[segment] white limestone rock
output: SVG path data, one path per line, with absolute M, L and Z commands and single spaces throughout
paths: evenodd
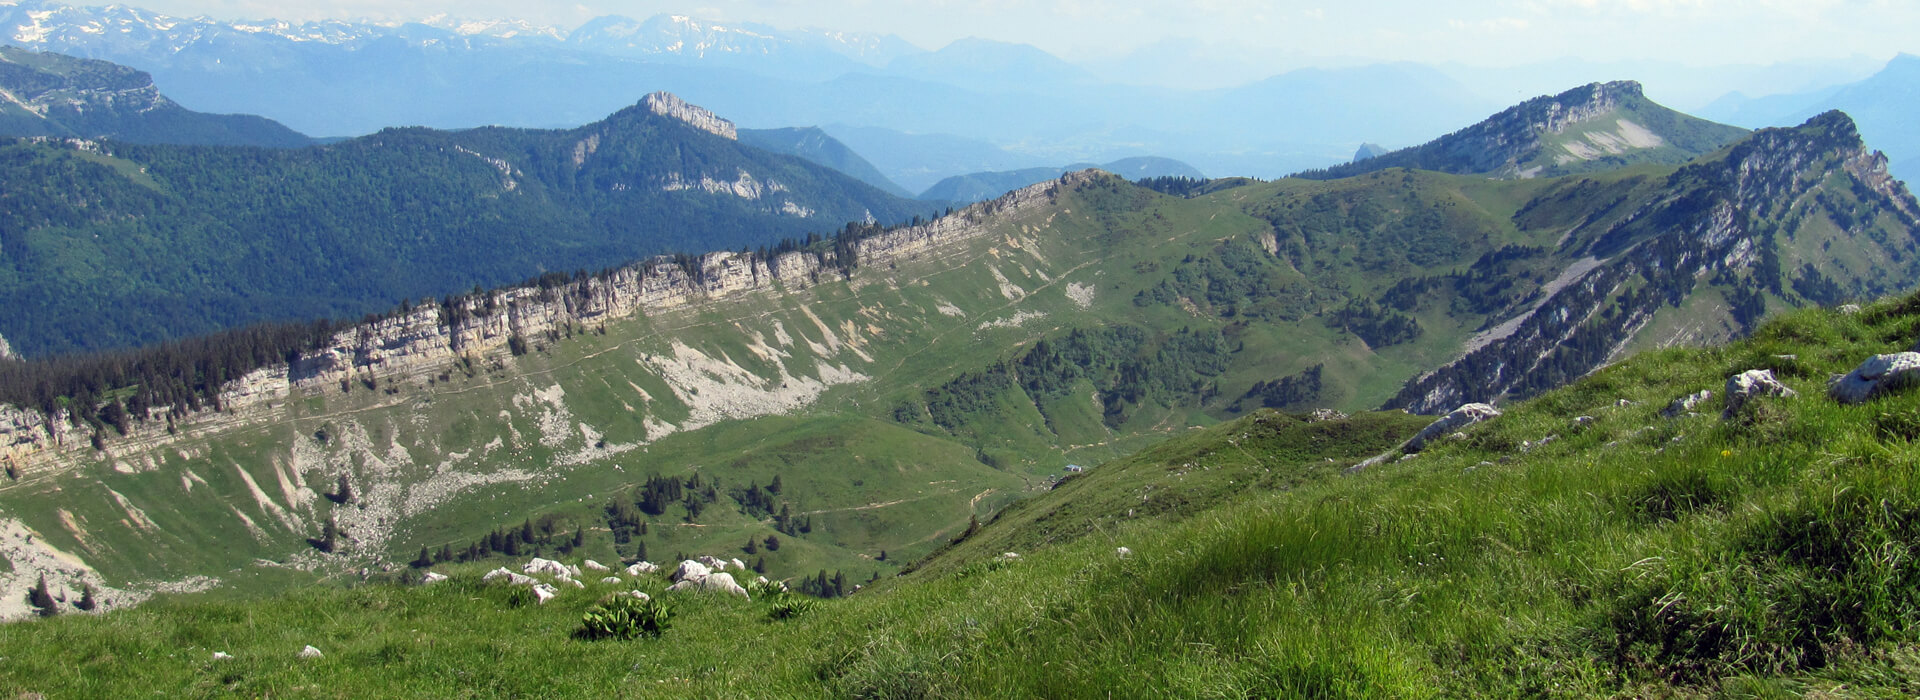
M 532 585 L 538 583 L 536 579 L 516 573 L 503 567 L 492 571 L 482 577 L 482 581 L 486 582 L 503 579 L 510 585 Z
M 1712 390 L 1703 390 L 1697 393 L 1677 398 L 1661 411 L 1662 416 L 1669 419 L 1674 419 L 1694 413 L 1696 408 L 1712 398 Z
M 683 560 L 669 577 L 670 581 L 677 583 L 688 580 L 704 578 L 714 572 L 701 562 L 690 560 Z
M 529 561 L 523 568 L 523 572 L 528 575 L 542 575 L 558 577 L 570 577 L 580 575 L 577 570 L 560 562 L 536 557 Z
M 1408 454 L 1420 452 L 1428 443 L 1437 438 L 1460 430 L 1464 428 L 1502 415 L 1501 411 L 1491 405 L 1483 403 L 1470 403 L 1461 406 L 1428 426 L 1402 445 L 1401 451 Z
M 547 602 L 558 596 L 559 590 L 551 585 L 542 583 L 531 586 L 531 589 L 536 598 L 537 603 L 543 605 Z
M 1796 392 L 1779 381 L 1770 369 L 1757 369 L 1748 371 L 1729 377 L 1725 389 L 1725 407 L 1722 414 L 1723 419 L 1733 417 L 1753 399 L 1764 396 L 1791 398 L 1798 396 Z
M 1901 353 L 1877 355 L 1867 360 L 1850 373 L 1836 377 L 1828 385 L 1829 398 L 1844 404 L 1859 404 L 1888 393 L 1920 385 L 1920 352 L 1903 352 Z
M 323 652 L 317 648 L 311 645 L 306 645 L 296 656 L 301 659 L 317 659 L 325 657 Z
M 582 568 L 589 571 L 600 572 L 607 572 L 612 570 L 610 568 L 593 560 L 587 560 L 582 563 Z
M 622 578 L 615 576 L 608 576 L 603 578 L 599 581 L 604 584 L 617 584 L 622 583 Z
M 432 584 L 448 580 L 449 576 L 435 572 L 428 572 L 421 578 L 421 585 Z
M 625 571 L 626 575 L 631 576 L 638 576 L 655 573 L 661 569 L 658 565 L 645 561 L 641 561 L 627 567 Z

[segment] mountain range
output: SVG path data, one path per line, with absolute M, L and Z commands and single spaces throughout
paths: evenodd
M 362 134 L 398 124 L 456 128 L 492 125 L 548 128 L 581 124 L 616 110 L 638 95 L 665 89 L 718 111 L 750 129 L 836 124 L 987 141 L 1029 159 L 1020 163 L 970 166 L 937 172 L 918 184 L 881 168 L 911 192 L 953 175 L 1150 155 L 1180 159 L 1208 172 L 1272 176 L 1340 161 L 1361 140 L 1406 144 L 1493 108 L 1432 69 L 1401 65 L 1296 72 L 1247 86 L 1204 91 L 1141 87 L 1107 82 L 1028 46 L 982 41 L 961 42 L 937 51 L 919 50 L 894 37 L 783 30 L 665 15 L 642 20 L 604 16 L 569 32 L 501 22 L 465 22 L 444 18 L 410 24 L 237 22 L 172 17 L 124 6 L 87 8 L 40 0 L 0 6 L 0 38 L 17 46 L 121 63 L 151 73 L 169 96 L 196 110 L 261 114 L 308 134 L 327 137 Z
M 312 140 L 273 121 L 250 115 L 209 115 L 187 110 L 160 94 L 147 74 L 104 61 L 89 60 L 0 46 L 0 135 L 68 137 L 147 143 L 289 147 L 310 145 Z
M 1679 165 L 1648 158 L 1572 175 L 1494 178 L 1508 163 L 1549 163 L 1570 141 L 1543 137 L 1527 110 L 1584 115 L 1561 134 L 1617 134 L 1622 119 L 1659 126 L 1628 84 L 1588 85 L 1445 136 L 1533 147 L 1460 174 L 1389 166 L 1340 179 L 1129 180 L 1095 170 L 1067 174 L 918 224 L 850 226 L 761 248 L 653 258 L 393 306 L 356 324 L 265 328 L 102 356 L 0 365 L 0 459 L 13 468 L 0 490 L 0 526 L 40 544 L 10 553 L 7 604 L 43 570 L 58 585 L 125 601 L 190 580 L 245 591 L 437 557 L 476 564 L 578 546 L 623 559 L 735 551 L 779 579 L 837 570 L 860 580 L 899 573 L 1019 500 L 1050 490 L 1065 474 L 1263 410 L 1362 409 L 1387 404 L 1433 414 L 1476 399 L 1509 402 L 1540 394 L 1645 349 L 1720 341 L 1752 332 L 1768 314 L 1907 288 L 1920 269 L 1915 202 L 1840 112 L 1743 136 Z M 9 161 L 69 175 L 88 212 L 47 198 L 42 236 L 101 247 L 132 238 L 122 219 L 81 216 L 140 192 L 188 193 L 278 179 L 247 175 L 257 159 L 277 174 L 352 170 L 345 183 L 419 173 L 397 211 L 423 241 L 389 236 L 339 269 L 242 259 L 237 268 L 310 285 L 362 267 L 422 279 L 451 250 L 515 248 L 521 260 L 552 259 L 539 239 L 471 239 L 492 229 L 554 231 L 499 203 L 539 195 L 621 223 L 648 219 L 635 208 L 684 211 L 692 201 L 733 217 L 807 195 L 793 175 L 818 167 L 740 146 L 728 121 L 663 94 L 592 126 L 566 131 L 401 129 L 323 147 L 269 150 L 13 142 Z M 313 192 L 333 199 L 302 211 L 387 212 L 372 195 L 312 174 L 273 190 L 250 184 L 233 192 Z M 255 249 L 208 233 L 214 248 L 293 258 L 329 229 L 317 224 Z M 161 200 L 131 231 L 152 230 L 210 200 Z M 59 307 L 90 322 L 117 309 L 90 290 Z M 81 270 L 72 242 L 29 256 Z M 482 213 L 435 229 L 411 212 Z M 876 191 L 837 173 L 816 178 L 851 193 Z M 1377 447 L 1414 418 L 1376 424 Z M 752 169 L 759 190 L 714 173 Z M 615 196 L 624 184 L 651 199 L 630 203 Z M 40 303 L 28 290 L 10 295 L 18 308 Z
M 6 297 L 37 311 L 0 320 L 0 330 L 25 355 L 140 345 L 262 321 L 357 317 L 409 299 L 425 299 L 547 275 L 606 268 L 652 254 L 774 245 L 783 239 L 829 234 L 845 226 L 895 223 L 933 212 L 936 206 L 895 197 L 833 169 L 741 144 L 733 124 L 667 93 L 656 93 L 606 119 L 565 131 L 483 128 L 450 133 L 419 128 L 389 130 L 322 146 L 282 148 L 36 139 L 0 144 L 7 156 L 0 170 L 9 195 L 0 204 L 10 227 L 0 285 Z M 123 115 L 122 105 L 89 113 L 110 121 Z M 192 125 L 204 119 L 175 109 L 176 121 Z M 199 140 L 204 129 L 161 140 Z

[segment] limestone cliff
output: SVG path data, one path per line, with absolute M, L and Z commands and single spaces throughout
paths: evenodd
M 217 408 L 168 422 L 164 409 L 157 409 L 126 436 L 107 439 L 107 452 L 149 450 L 187 436 L 217 433 L 245 423 L 249 414 L 350 381 L 419 377 L 443 372 L 454 359 L 507 355 L 515 338 L 533 339 L 640 314 L 655 315 L 731 301 L 750 295 L 778 295 L 804 290 L 846 270 L 830 249 L 782 253 L 769 259 L 754 253 L 714 252 L 681 262 L 662 257 L 557 284 L 509 287 L 398 311 L 336 333 L 329 344 L 287 363 L 261 369 L 227 384 Z M 978 204 L 924 224 L 894 229 L 852 242 L 859 267 L 939 255 L 942 250 L 983 235 L 993 220 L 1022 214 L 1050 202 L 1060 188 L 1111 175 L 1089 170 L 1016 191 L 994 201 Z M 26 471 L 55 468 L 65 451 L 95 449 L 64 412 L 50 417 L 36 410 L 0 405 L 0 460 Z
M 732 122 L 722 118 L 707 109 L 690 104 L 674 94 L 662 91 L 649 94 L 643 98 L 642 104 L 655 114 L 679 120 L 707 132 L 732 140 L 738 140 L 737 130 Z

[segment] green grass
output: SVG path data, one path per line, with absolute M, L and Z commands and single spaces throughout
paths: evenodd
M 505 593 L 473 583 L 482 567 L 455 567 L 455 582 L 420 589 L 387 584 L 321 587 L 259 600 L 174 599 L 102 616 L 72 615 L 0 627 L 0 691 L 85 695 L 501 696 L 1012 697 L 1129 697 L 1790 696 L 1897 697 L 1911 694 L 1920 640 L 1920 549 L 1920 391 L 1847 407 L 1824 399 L 1824 379 L 1870 354 L 1905 349 L 1920 329 L 1920 296 L 1877 303 L 1861 315 L 1798 312 L 1727 348 L 1646 353 L 1521 405 L 1413 458 L 1345 476 L 1337 471 L 1419 425 L 1420 418 L 1380 414 L 1312 425 L 1272 412 L 1191 434 L 1091 472 L 1010 510 L 959 545 L 922 563 L 917 572 L 780 622 L 769 619 L 770 603 L 669 595 L 680 614 L 660 639 L 584 641 L 572 635 L 598 591 L 569 591 L 545 607 L 515 607 Z M 1712 414 L 1668 421 L 1657 414 L 1667 401 L 1753 367 L 1770 367 L 1802 396 L 1762 401 L 1730 421 Z M 302 662 L 292 656 L 305 643 L 323 648 L 326 659 Z M 980 555 L 1017 548 L 1017 561 Z

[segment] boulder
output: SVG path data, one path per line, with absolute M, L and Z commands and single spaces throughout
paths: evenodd
M 548 584 L 541 583 L 532 586 L 531 589 L 536 598 L 537 603 L 543 604 L 556 597 L 557 597 L 559 590 Z
M 1419 452 L 1430 442 L 1438 437 L 1458 431 L 1466 427 L 1501 415 L 1501 411 L 1491 405 L 1483 403 L 1470 403 L 1461 406 L 1440 419 L 1429 425 L 1401 446 L 1401 451 L 1410 454 Z
M 1661 411 L 1662 416 L 1669 419 L 1673 419 L 1694 413 L 1694 409 L 1710 399 L 1712 395 L 1711 390 L 1703 390 L 1697 393 L 1677 398 Z
M 651 599 L 647 593 L 637 590 L 631 590 L 623 594 L 644 602 Z
M 226 660 L 230 660 L 234 658 L 232 655 L 222 651 L 215 651 L 212 655 L 212 660 L 217 661 Z
M 435 572 L 426 572 L 421 579 L 421 585 L 436 583 L 448 580 L 446 575 Z M 510 576 L 512 572 L 508 572 Z
M 729 570 L 744 571 L 748 569 L 747 565 L 737 558 L 729 559 Z
M 1852 315 L 1860 313 L 1863 308 L 1857 304 L 1849 303 L 1839 306 L 1838 309 L 1839 313 L 1846 315 Z
M 503 567 L 487 573 L 482 579 L 484 581 L 492 581 L 498 579 L 505 579 L 509 585 L 531 585 L 538 582 L 534 579 L 511 571 Z
M 559 576 L 555 578 L 556 583 L 563 583 L 578 588 L 584 589 L 585 587 L 583 583 L 569 576 Z
M 645 561 L 641 561 L 626 568 L 625 572 L 629 576 L 638 576 L 655 573 L 660 570 L 659 566 L 650 562 Z
M 306 645 L 296 656 L 301 659 L 316 659 L 321 658 L 325 655 L 319 649 L 311 645 Z
M 1004 561 L 1012 561 L 1017 560 L 1021 557 L 1018 553 L 1012 552 L 1005 552 L 997 558 Z
M 729 564 L 726 560 L 722 560 L 716 557 L 702 555 L 696 560 L 710 569 L 710 571 L 723 571 L 727 569 Z
M 669 577 L 670 581 L 677 583 L 686 580 L 703 578 L 711 574 L 712 570 L 700 562 L 691 560 L 683 560 Z
M 599 581 L 604 584 L 617 584 L 622 583 L 622 579 L 616 576 L 608 576 L 603 578 Z
M 1133 552 L 1130 548 L 1123 546 L 1116 548 L 1116 555 L 1121 558 L 1127 558 L 1131 556 Z
M 1755 369 L 1734 375 L 1728 379 L 1725 389 L 1723 419 L 1733 417 L 1753 399 L 1764 396 L 1791 398 L 1798 395 L 1792 389 L 1779 382 L 1770 369 Z
M 1573 419 L 1573 424 L 1576 426 L 1587 426 L 1592 424 L 1595 419 L 1591 416 L 1581 415 L 1583 416 L 1578 416 Z
M 593 560 L 585 560 L 582 565 L 583 569 L 596 572 L 607 572 L 612 570 L 610 568 Z
M 724 572 L 715 572 L 699 578 L 687 578 L 669 586 L 667 590 L 671 592 L 720 592 L 738 596 L 744 598 L 749 598 L 747 591 L 736 582 L 732 575 Z
M 557 561 L 550 560 L 536 557 L 529 561 L 523 568 L 524 573 L 530 575 L 544 575 L 560 577 L 578 576 L 578 571 Z
M 1904 352 L 1892 354 L 1877 355 L 1867 360 L 1850 373 L 1834 378 L 1828 385 L 1828 397 L 1844 404 L 1858 404 L 1891 392 L 1920 385 L 1920 352 Z

